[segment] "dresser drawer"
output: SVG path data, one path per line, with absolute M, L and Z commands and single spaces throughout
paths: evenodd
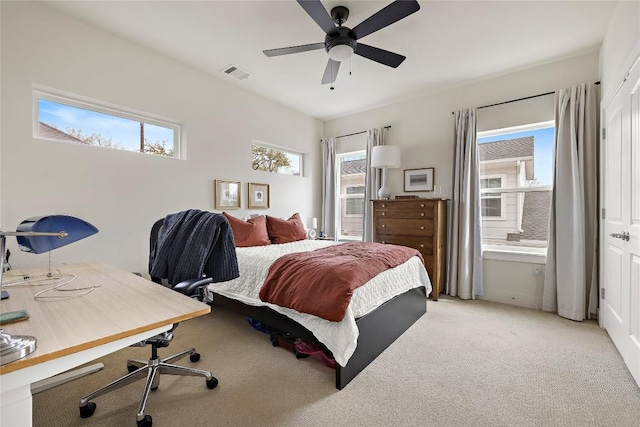
M 373 241 L 382 243 L 399 245 L 417 249 L 422 255 L 433 289 L 431 296 L 435 301 L 446 286 L 446 247 L 447 201 L 442 199 L 401 199 L 399 200 L 373 200 Z
M 428 239 L 412 236 L 407 236 L 389 235 L 379 234 L 375 240 L 380 243 L 391 244 L 399 245 L 409 247 L 419 250 L 423 255 L 429 255 L 433 254 L 433 248 L 432 239 Z
M 433 221 L 426 221 L 418 219 L 405 219 L 401 220 L 397 219 L 388 219 L 376 218 L 375 223 L 375 231 L 377 235 L 382 234 L 407 235 L 412 236 L 432 237 L 434 233 L 434 226 Z
M 385 202 L 376 202 L 374 211 L 377 218 L 385 217 L 388 218 L 399 218 L 432 219 L 434 218 L 434 203 L 430 201 L 423 201 L 407 203 L 408 202 L 400 203 L 383 201 Z

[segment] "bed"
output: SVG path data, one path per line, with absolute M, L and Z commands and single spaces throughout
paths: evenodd
M 235 248 L 241 277 L 225 282 L 213 283 L 207 286 L 207 298 L 217 305 L 229 307 L 257 321 L 300 338 L 319 342 L 333 354 L 336 362 L 335 384 L 337 389 L 342 389 L 384 350 L 426 312 L 426 298 L 431 291 L 431 284 L 424 265 L 417 256 L 396 267 L 382 272 L 354 291 L 352 299 L 342 320 L 337 323 L 291 309 L 264 302 L 259 298 L 259 293 L 272 263 L 283 255 L 314 250 L 335 244 L 334 242 L 319 240 L 300 240 L 285 243 Z
M 343 388 L 426 312 L 426 300 L 432 289 L 430 280 L 419 252 L 405 247 L 397 247 L 389 252 L 391 246 L 377 243 L 361 244 L 344 244 L 323 240 L 308 240 L 298 213 L 287 219 L 261 215 L 246 221 L 234 217 L 224 212 L 220 214 L 195 210 L 190 210 L 169 215 L 153 224 L 150 240 L 150 259 L 149 270 L 152 277 L 169 277 L 173 274 L 184 273 L 187 278 L 204 276 L 182 267 L 200 260 L 211 275 L 206 281 L 197 280 L 192 284 L 209 283 L 200 296 L 214 305 L 226 306 L 257 322 L 297 338 L 316 343 L 331 353 L 335 360 L 335 384 L 337 389 Z M 311 305 L 340 306 L 340 319 L 334 321 L 263 301 L 260 294 L 266 280 L 277 270 L 269 268 L 287 258 L 299 256 L 306 257 L 324 250 L 322 257 L 327 258 L 326 252 L 347 250 L 348 245 L 369 245 L 368 247 L 356 246 L 356 259 L 377 245 L 372 256 L 357 268 L 350 267 L 343 276 L 349 276 L 351 271 L 369 271 L 373 265 L 383 263 L 394 257 L 398 262 L 388 264 L 386 270 L 370 271 L 365 281 L 361 280 L 358 287 L 348 289 L 349 298 L 340 305 L 326 295 L 332 295 L 344 277 L 321 274 L 325 287 L 319 292 L 317 287 L 308 287 L 314 280 L 293 280 L 304 285 L 314 296 L 324 297 L 324 301 L 315 298 L 310 299 Z M 350 261 L 337 257 L 332 258 L 336 271 L 346 265 L 353 266 Z M 215 234 L 194 223 L 202 224 L 217 223 Z M 198 256 L 198 251 L 217 255 Z M 404 252 L 401 262 L 396 255 Z M 312 260 L 306 259 L 302 264 L 307 264 Z M 169 269 L 167 263 L 175 264 Z

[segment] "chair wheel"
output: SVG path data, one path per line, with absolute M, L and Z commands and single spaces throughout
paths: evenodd
M 92 416 L 96 408 L 96 404 L 93 402 L 88 402 L 86 406 L 82 407 L 79 408 L 81 418 L 88 418 Z
M 151 427 L 152 425 L 152 417 L 148 415 L 145 415 L 143 419 L 138 421 L 137 422 L 137 426 L 140 427 Z
M 190 355 L 190 361 L 193 362 L 198 362 L 200 359 L 201 355 L 198 353 L 194 353 Z
M 138 369 L 140 369 L 136 366 L 132 365 L 127 365 L 127 369 L 129 373 L 131 373 L 137 370 Z
M 210 378 L 212 379 L 206 381 L 206 384 L 209 389 L 213 389 L 217 387 L 218 383 L 218 379 L 214 377 Z

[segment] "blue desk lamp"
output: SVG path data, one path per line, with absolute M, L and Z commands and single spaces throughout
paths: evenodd
M 97 233 L 98 229 L 86 221 L 68 215 L 51 215 L 28 218 L 20 224 L 15 232 L 11 232 L 0 230 L 0 291 L 3 276 L 6 247 L 6 236 L 16 236 L 19 247 L 23 251 L 37 254 L 50 251 L 85 238 Z M 36 348 L 36 338 L 31 336 L 13 336 L 4 332 L 0 328 L 0 365 L 17 360 L 33 352 Z M 2 300 L 9 297 L 8 293 L 2 290 Z

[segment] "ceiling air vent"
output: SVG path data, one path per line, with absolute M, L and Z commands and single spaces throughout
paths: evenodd
M 239 80 L 243 80 L 248 78 L 250 74 L 246 71 L 241 69 L 235 65 L 231 65 L 222 70 L 222 71 L 230 76 L 231 76 Z

